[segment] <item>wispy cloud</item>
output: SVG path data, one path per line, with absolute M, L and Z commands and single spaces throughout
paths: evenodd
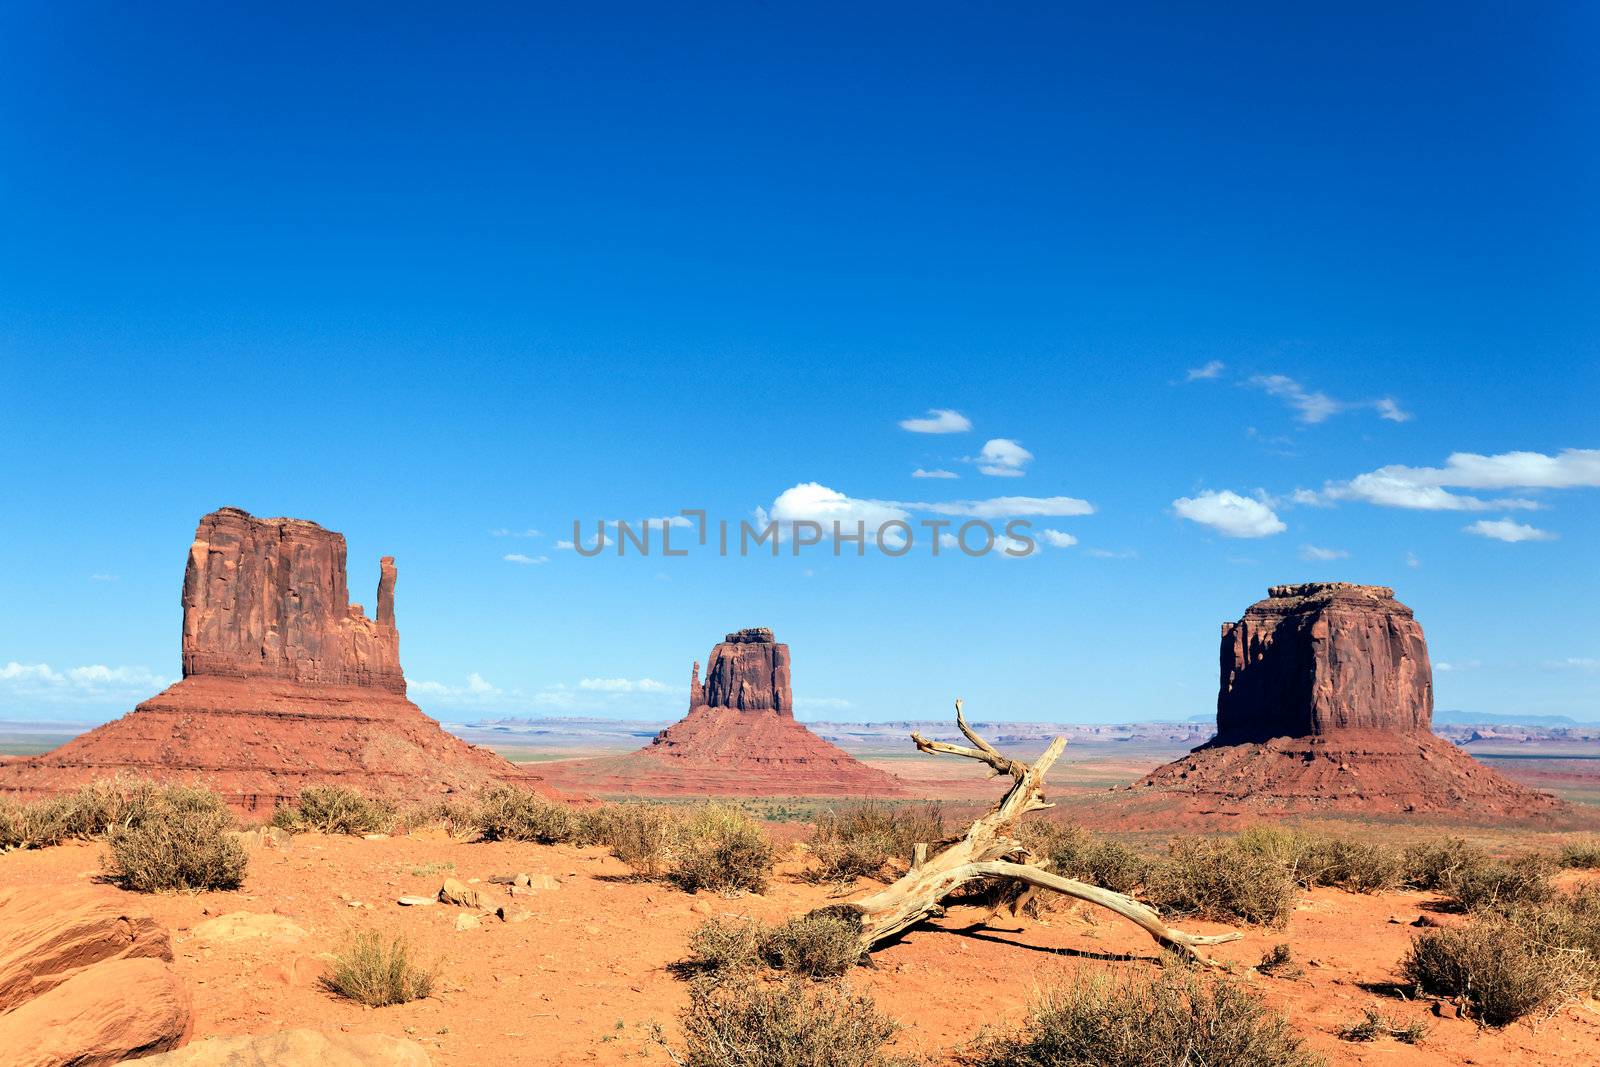
M 532 565 L 543 564 L 549 562 L 549 557 L 541 555 L 536 557 L 531 557 L 525 554 L 519 553 L 511 553 L 503 556 L 502 559 L 507 562 L 522 565 Z
M 948 470 L 940 469 L 926 470 L 919 467 L 912 472 L 912 478 L 931 479 L 955 479 L 960 478 L 958 474 Z
M 115 582 L 119 580 L 119 576 L 107 573 L 95 573 L 90 576 L 92 581 L 103 582 Z
M 1219 360 L 1211 360 L 1201 367 L 1189 369 L 1186 376 L 1186 381 L 1191 382 L 1202 380 L 1208 380 L 1217 378 L 1225 368 L 1225 364 Z
M 1282 400 L 1296 411 L 1297 420 L 1306 424 L 1318 424 L 1343 411 L 1369 408 L 1376 411 L 1382 419 L 1398 422 L 1408 421 L 1413 417 L 1401 408 L 1399 402 L 1393 396 L 1367 401 L 1341 401 L 1324 392 L 1308 388 L 1295 379 L 1279 374 L 1251 376 L 1245 383 Z
M 1192 497 L 1180 498 L 1172 502 L 1173 509 L 1180 517 L 1211 528 L 1225 536 L 1239 538 L 1259 538 L 1283 532 L 1287 528 L 1267 503 L 1244 497 L 1228 490 L 1209 490 Z
M 951 409 L 928 409 L 927 417 L 902 419 L 899 423 L 900 428 L 910 432 L 928 434 L 944 434 L 966 432 L 972 429 L 972 422 L 959 412 Z
M 1567 657 L 1560 659 L 1547 660 L 1543 662 L 1542 666 L 1548 669 L 1559 670 L 1570 670 L 1593 671 L 1600 670 L 1600 659 L 1592 657 Z
M 977 457 L 970 461 L 978 464 L 980 472 L 986 475 L 1000 477 L 1022 477 L 1027 465 L 1035 456 L 1013 439 L 996 438 L 986 442 Z
M 516 530 L 505 528 L 498 528 L 490 531 L 490 535 L 497 538 L 536 538 L 542 536 L 541 531 L 531 528 Z
M 165 688 L 175 680 L 140 666 L 87 665 L 59 670 L 46 663 L 25 663 L 12 661 L 0 666 L 0 697 L 8 702 L 19 701 L 66 704 L 79 703 L 86 704 L 116 701 L 137 702 Z
M 651 692 L 656 693 L 670 691 L 670 686 L 650 678 L 633 679 L 621 678 L 583 678 L 577 683 L 580 689 L 593 691 L 619 693 Z
M 1542 506 L 1538 501 L 1523 497 L 1488 499 L 1450 490 L 1552 490 L 1600 487 L 1600 450 L 1567 449 L 1556 455 L 1522 451 L 1498 454 L 1452 453 L 1443 467 L 1386 466 L 1344 481 L 1326 483 L 1320 492 L 1298 489 L 1292 497 L 1296 503 L 1329 503 L 1348 500 L 1404 509 L 1450 511 L 1535 510 Z
M 1112 550 L 1096 547 L 1083 548 L 1084 554 L 1101 559 L 1133 559 L 1138 557 L 1138 553 L 1133 549 L 1117 550 Z
M 1516 522 L 1508 518 L 1497 520 L 1480 520 L 1462 528 L 1466 532 L 1492 539 L 1513 543 L 1531 541 L 1549 541 L 1557 539 L 1557 534 L 1525 524 Z
M 1066 548 L 1078 544 L 1078 539 L 1070 533 L 1053 529 L 1039 529 L 1036 534 L 1040 539 L 1051 546 L 1057 548 Z
M 1350 553 L 1345 550 L 1320 547 L 1305 543 L 1300 550 L 1301 558 L 1310 561 L 1330 561 L 1349 557 Z

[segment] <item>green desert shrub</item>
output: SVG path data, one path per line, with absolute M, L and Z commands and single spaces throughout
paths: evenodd
M 763 960 L 776 969 L 814 978 L 841 977 L 862 960 L 864 954 L 859 923 L 848 918 L 824 913 L 795 918 L 764 932 L 760 939 L 759 951 Z
M 1301 887 L 1331 886 L 1359 893 L 1379 892 L 1400 885 L 1404 878 L 1404 858 L 1400 852 L 1386 845 L 1308 831 L 1279 827 L 1253 827 L 1240 834 L 1236 840 L 1240 848 L 1261 854 L 1283 865 Z
M 1600 838 L 1592 838 L 1587 840 L 1568 842 L 1561 847 L 1557 857 L 1557 864 L 1564 868 L 1591 869 L 1600 869 Z
M 483 840 L 528 841 L 549 844 L 572 841 L 579 832 L 579 818 L 574 808 L 539 796 L 529 791 L 509 786 L 499 786 L 489 790 L 483 795 L 478 808 L 478 828 Z
M 72 792 L 29 802 L 0 797 L 0 850 L 46 847 L 71 839 L 94 840 L 103 838 L 111 829 L 135 823 L 161 787 L 149 780 L 118 775 L 85 785 Z
M 867 996 L 857 994 L 840 984 L 808 982 L 798 977 L 772 983 L 749 974 L 722 982 L 696 982 L 691 986 L 689 1002 L 679 1017 L 684 1044 L 672 1057 L 685 1067 L 890 1067 L 885 1048 L 898 1028 Z
M 890 863 L 896 861 L 909 864 L 915 843 L 937 843 L 944 836 L 944 823 L 941 809 L 937 804 L 915 805 L 895 805 L 875 800 L 825 811 L 815 819 L 810 847 L 818 865 L 811 873 L 815 880 L 836 883 L 848 883 L 860 877 L 880 877 Z
M 1195 915 L 1212 920 L 1281 927 L 1287 920 L 1296 898 L 1296 881 L 1277 858 L 1227 839 L 1177 838 L 1171 843 L 1168 856 L 1151 869 L 1142 897 L 1147 902 L 1175 916 Z
M 430 996 L 436 977 L 436 968 L 418 964 L 406 939 L 399 935 L 387 940 L 373 930 L 355 934 L 333 958 L 329 974 L 322 979 L 324 987 L 337 995 L 371 1007 L 379 1007 L 410 1002 Z
M 963 1059 L 973 1067 L 1192 1067 L 1227 1064 L 1231 1067 L 1315 1067 L 1322 1059 L 1306 1049 L 1287 1021 L 1234 981 L 1221 978 L 1203 978 L 1190 969 L 1174 962 L 1153 978 L 1079 975 L 1069 983 L 1052 987 L 1036 998 L 1025 1023 L 1019 1030 L 980 1038 Z
M 1048 870 L 1069 878 L 1123 893 L 1132 893 L 1143 885 L 1149 875 L 1151 865 L 1148 859 L 1114 839 L 1093 835 L 1077 827 L 1044 820 L 1024 822 L 1019 837 L 1040 860 L 1046 861 Z
M 390 805 L 341 786 L 315 786 L 302 789 L 295 804 L 280 806 L 273 812 L 272 825 L 291 832 L 316 832 L 326 834 L 360 835 L 388 831 L 394 823 L 395 811 Z
M 1460 872 L 1486 864 L 1491 859 L 1486 851 L 1458 837 L 1448 837 L 1413 843 L 1405 848 L 1402 855 L 1402 884 L 1420 890 L 1435 891 L 1444 889 Z
M 692 892 L 704 889 L 726 894 L 763 891 L 776 860 L 776 850 L 760 824 L 736 807 L 720 804 L 707 804 L 692 811 L 677 828 L 667 875 L 684 890 Z
M 153 793 L 144 809 L 128 822 L 112 827 L 107 835 L 109 876 L 136 891 L 235 889 L 241 884 L 248 861 L 248 853 L 232 832 L 237 824 L 234 815 L 216 794 L 195 786 L 167 786 Z

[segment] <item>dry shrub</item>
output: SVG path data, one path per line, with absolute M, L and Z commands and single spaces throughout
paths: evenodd
M 587 818 L 586 837 L 591 843 L 607 845 L 613 856 L 630 867 L 639 876 L 645 878 L 660 878 L 668 868 L 683 819 L 682 814 L 663 804 L 629 804 L 605 805 Z
M 760 824 L 736 807 L 720 804 L 707 804 L 694 810 L 677 827 L 667 876 L 688 892 L 705 889 L 725 894 L 763 891 L 775 862 L 776 850 Z
M 1151 870 L 1143 896 L 1146 902 L 1177 916 L 1194 915 L 1213 920 L 1279 927 L 1286 922 L 1295 901 L 1296 884 L 1287 867 L 1275 858 L 1251 847 L 1242 847 L 1237 841 L 1196 838 L 1176 838 L 1171 844 L 1168 857 Z
M 1549 858 L 1536 854 L 1529 854 L 1510 860 L 1486 859 L 1457 868 L 1450 873 L 1440 888 L 1448 903 L 1464 911 L 1538 904 L 1549 901 L 1556 892 L 1549 879 L 1553 868 Z
M 1271 976 L 1290 979 L 1302 977 L 1304 973 L 1303 968 L 1293 962 L 1291 950 L 1286 943 L 1278 943 L 1270 950 L 1264 954 L 1256 967 L 1257 972 Z
M 1482 849 L 1455 836 L 1430 841 L 1413 843 L 1405 848 L 1402 858 L 1402 883 L 1418 890 L 1434 891 L 1443 889 L 1462 871 L 1480 866 L 1490 861 L 1489 855 Z
M 1023 823 L 1019 837 L 1037 857 L 1046 862 L 1048 869 L 1065 877 L 1126 894 L 1132 893 L 1145 883 L 1152 867 L 1149 860 L 1114 839 L 1092 835 L 1078 827 L 1044 820 Z
M 896 1024 L 878 1010 L 869 996 L 855 994 L 843 985 L 813 983 L 797 978 L 771 983 L 747 974 L 724 982 L 697 982 L 691 987 L 689 1003 L 679 1017 L 685 1048 L 673 1052 L 674 1059 L 686 1067 L 890 1067 L 884 1049 L 896 1031 Z
M 323 986 L 335 994 L 371 1007 L 381 1007 L 429 997 L 436 978 L 436 967 L 423 967 L 415 962 L 408 941 L 400 934 L 387 941 L 373 930 L 356 934 L 334 957 L 329 974 L 322 979 Z
M 1307 888 L 1321 885 L 1332 886 L 1358 893 L 1371 893 L 1393 888 L 1404 880 L 1405 862 L 1401 853 L 1385 845 L 1324 834 L 1279 827 L 1252 827 L 1239 835 L 1238 843 L 1241 848 L 1259 853 L 1283 865 L 1299 885 Z
M 915 843 L 937 843 L 945 833 L 942 811 L 938 804 L 900 805 L 869 801 L 860 804 L 824 811 L 816 818 L 810 847 L 820 866 L 811 872 L 813 880 L 845 884 L 861 877 L 880 877 L 890 863 L 896 861 L 909 864 Z
M 865 954 L 859 922 L 837 915 L 819 914 L 795 918 L 765 932 L 760 939 L 760 954 L 769 965 L 777 969 L 812 978 L 840 977 L 861 961 Z
M 395 823 L 395 811 L 390 805 L 341 786 L 312 786 L 302 790 L 295 804 L 280 806 L 274 812 L 271 822 L 273 826 L 292 832 L 316 832 L 326 834 L 361 835 L 388 831 Z
M 690 934 L 688 944 L 692 957 L 678 967 L 698 973 L 712 980 L 722 980 L 737 974 L 754 970 L 761 964 L 761 945 L 764 928 L 760 922 L 749 918 L 732 919 L 714 918 L 702 923 Z
M 1600 837 L 1583 841 L 1567 842 L 1561 848 L 1557 858 L 1558 865 L 1564 868 L 1591 869 L 1600 869 Z
M 1400 967 L 1401 974 L 1421 992 L 1454 999 L 1483 1025 L 1499 1028 L 1526 1016 L 1547 1017 L 1594 986 L 1594 980 L 1574 953 L 1543 942 L 1520 921 L 1485 912 L 1458 927 L 1429 930 L 1416 935 Z
M 399 811 L 392 820 L 391 831 L 398 833 L 410 833 L 423 828 L 438 827 L 454 838 L 462 840 L 477 836 L 479 832 L 479 810 L 477 805 L 461 800 L 442 799 L 412 806 Z
M 543 798 L 529 791 L 509 786 L 498 786 L 489 790 L 483 795 L 478 808 L 478 830 L 485 841 L 528 841 L 546 844 L 574 841 L 579 831 L 579 819 L 573 807 Z
M 1375 1009 L 1363 1009 L 1363 1019 L 1340 1030 L 1339 1035 L 1343 1040 L 1354 1042 L 1372 1042 L 1381 1037 L 1390 1037 L 1404 1044 L 1417 1044 L 1428 1033 L 1428 1027 L 1419 1021 L 1402 1026 Z
M 193 786 L 167 786 L 152 793 L 143 809 L 123 824 L 112 827 L 107 835 L 110 853 L 107 863 L 109 875 L 134 891 L 233 889 L 240 885 L 249 859 L 244 846 L 231 833 L 237 823 L 232 813 L 215 793 Z
M 118 774 L 111 778 L 97 780 L 70 793 L 27 803 L 0 797 L 0 850 L 48 847 L 69 839 L 91 840 L 103 838 L 110 829 L 135 823 L 160 789 L 153 781 Z
M 963 1060 L 974 1067 L 1176 1067 L 1202 1064 L 1235 1067 L 1313 1067 L 1323 1061 L 1305 1048 L 1286 1020 L 1232 980 L 1202 977 L 1173 960 L 1154 978 L 1077 975 L 1070 983 L 1050 988 L 1034 1001 L 1026 1022 L 1019 1031 L 980 1038 Z

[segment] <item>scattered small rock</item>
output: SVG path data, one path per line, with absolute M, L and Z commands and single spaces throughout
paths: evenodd
M 409 907 L 416 907 L 431 906 L 436 902 L 434 898 L 415 896 L 403 896 L 397 899 L 398 905 Z
M 438 900 L 444 903 L 469 908 L 480 908 L 484 906 L 480 891 L 470 887 L 454 878 L 446 878 L 437 894 Z
M 457 915 L 454 926 L 457 931 L 462 931 L 479 928 L 481 924 L 479 918 L 475 915 L 465 913 Z

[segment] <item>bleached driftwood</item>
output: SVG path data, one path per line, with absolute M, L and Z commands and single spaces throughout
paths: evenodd
M 1054 806 L 1043 798 L 1042 780 L 1065 748 L 1065 738 L 1057 737 L 1031 765 L 1003 755 L 971 729 L 964 717 L 962 701 L 956 700 L 956 723 L 971 747 L 930 740 L 914 732 L 910 736 L 919 751 L 971 758 L 991 767 L 991 777 L 1010 775 L 1014 782 L 992 811 L 973 822 L 962 837 L 944 842 L 895 883 L 860 900 L 818 910 L 823 913 L 853 917 L 859 922 L 864 949 L 868 948 L 927 919 L 943 914 L 942 901 L 964 883 L 988 877 L 1014 880 L 1027 894 L 1042 888 L 1102 906 L 1137 924 L 1163 945 L 1184 956 L 1211 965 L 1217 964 L 1200 951 L 1202 947 L 1237 940 L 1242 934 L 1195 935 L 1165 925 L 1155 909 L 1127 895 L 1060 876 L 1035 864 L 1028 848 L 1014 836 L 1021 816 Z

